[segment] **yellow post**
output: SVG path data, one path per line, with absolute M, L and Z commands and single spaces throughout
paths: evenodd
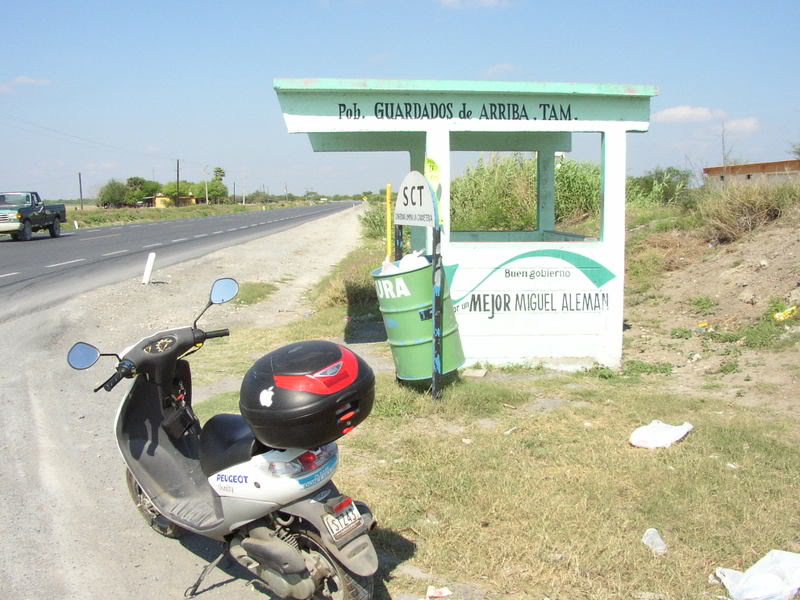
M 392 242 L 393 222 L 392 199 L 391 184 L 387 184 L 386 189 L 386 257 L 391 261 L 392 253 Z

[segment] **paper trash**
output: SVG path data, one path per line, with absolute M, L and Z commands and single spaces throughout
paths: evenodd
M 772 550 L 743 573 L 732 569 L 720 568 L 716 569 L 715 574 L 727 589 L 730 596 L 733 600 L 789 600 L 795 596 L 800 589 L 800 554 L 776 550 Z
M 629 441 L 631 445 L 644 448 L 665 448 L 682 439 L 693 429 L 693 425 L 685 422 L 681 425 L 672 425 L 666 424 L 658 420 L 653 420 L 650 424 L 637 428 L 631 435 Z
M 400 270 L 396 264 L 389 259 L 388 255 L 384 260 L 381 268 L 380 275 L 391 275 L 400 273 Z

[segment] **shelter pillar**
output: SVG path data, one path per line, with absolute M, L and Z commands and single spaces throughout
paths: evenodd
M 555 231 L 555 157 L 554 152 L 548 150 L 537 152 L 537 229 L 544 239 L 546 237 L 544 231 Z

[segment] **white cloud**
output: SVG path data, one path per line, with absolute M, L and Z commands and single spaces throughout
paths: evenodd
M 726 133 L 737 134 L 748 134 L 756 132 L 760 129 L 760 123 L 757 117 L 747 117 L 745 118 L 737 119 L 726 121 L 724 123 Z
M 514 65 L 506 63 L 501 63 L 490 66 L 484 73 L 485 76 L 489 78 L 497 77 L 510 72 L 516 71 L 517 67 Z
M 485 7 L 492 8 L 501 6 L 505 6 L 509 4 L 509 0 L 439 0 L 439 3 L 446 8 L 457 8 L 455 9 L 478 7 Z
M 700 122 L 715 120 L 724 120 L 726 116 L 725 112 L 721 110 L 705 107 L 697 107 L 682 105 L 668 108 L 653 114 L 651 120 L 655 123 L 677 123 Z
M 13 81 L 14 84 L 19 85 L 47 85 L 51 82 L 46 79 L 38 79 L 26 76 L 17 76 Z
M 34 85 L 42 86 L 43 85 L 49 85 L 50 81 L 46 79 L 38 79 L 22 75 L 16 77 L 12 80 L 0 82 L 0 95 L 9 94 L 13 92 L 17 88 L 21 86 Z

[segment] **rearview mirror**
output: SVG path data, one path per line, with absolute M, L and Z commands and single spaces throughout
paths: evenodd
M 236 280 L 229 278 L 217 279 L 212 286 L 210 297 L 210 302 L 213 304 L 220 304 L 225 303 L 235 298 L 239 290 L 239 286 Z
M 79 370 L 87 369 L 95 364 L 100 357 L 100 353 L 98 349 L 91 345 L 83 342 L 78 342 L 72 346 L 68 353 L 67 358 L 68 364 L 73 368 Z

